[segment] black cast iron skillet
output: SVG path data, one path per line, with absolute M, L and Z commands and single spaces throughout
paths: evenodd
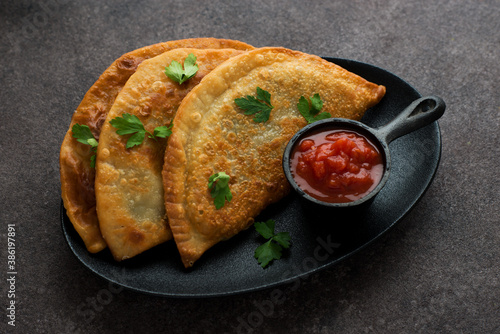
M 434 96 L 430 96 L 417 99 L 404 109 L 400 114 L 387 124 L 378 128 L 373 128 L 361 122 L 342 118 L 331 118 L 318 121 L 308 125 L 296 133 L 289 142 L 284 152 L 283 159 L 283 166 L 284 172 L 293 189 L 306 201 L 311 202 L 314 207 L 339 208 L 351 208 L 370 203 L 373 198 L 377 195 L 384 186 L 389 178 L 391 167 L 391 162 L 389 144 L 395 139 L 410 133 L 423 127 L 437 120 L 444 114 L 445 108 L 445 103 L 440 97 Z M 365 137 L 376 146 L 381 154 L 384 165 L 384 171 L 381 179 L 376 187 L 368 194 L 354 201 L 345 203 L 332 203 L 322 201 L 311 196 L 302 190 L 295 181 L 291 169 L 290 158 L 295 147 L 301 140 L 309 135 L 320 131 L 337 130 L 339 129 L 353 131 Z

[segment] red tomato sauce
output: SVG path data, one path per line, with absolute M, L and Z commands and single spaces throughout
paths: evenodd
M 363 197 L 376 187 L 382 177 L 384 167 L 382 157 L 378 149 L 366 138 L 355 132 L 347 130 L 339 130 L 335 129 L 312 134 L 301 140 L 292 151 L 291 160 L 291 169 L 294 179 L 299 187 L 311 196 L 321 201 L 333 203 L 340 203 L 351 202 Z

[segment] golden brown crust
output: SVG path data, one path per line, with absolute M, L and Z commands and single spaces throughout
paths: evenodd
M 171 238 L 172 234 L 168 226 L 165 215 L 163 182 L 161 174 L 165 149 L 168 139 L 151 139 L 146 135 L 141 145 L 126 149 L 125 145 L 131 135 L 119 136 L 115 128 L 110 124 L 111 120 L 126 113 L 134 115 L 140 119 L 146 130 L 153 134 L 155 127 L 170 125 L 182 100 L 207 74 L 224 61 L 243 52 L 232 49 L 186 49 L 182 48 L 170 51 L 143 62 L 129 79 L 117 97 L 101 129 L 96 164 L 95 193 L 97 201 L 97 211 L 101 232 L 114 257 L 118 261 L 132 257 Z M 163 71 L 174 60 L 182 64 L 185 58 L 192 53 L 197 57 L 196 63 L 199 68 L 195 76 L 181 85 L 168 78 Z
M 103 73 L 86 94 L 73 115 L 69 129 L 61 145 L 60 162 L 61 194 L 68 217 L 79 234 L 90 252 L 95 253 L 105 248 L 106 244 L 100 233 L 95 206 L 94 184 L 95 170 L 89 166 L 92 153 L 89 146 L 79 143 L 72 136 L 72 128 L 74 124 L 88 125 L 94 135 L 98 139 L 102 125 L 116 97 L 129 78 L 136 70 L 138 66 L 143 60 L 151 58 L 170 50 L 180 48 L 215 49 L 230 48 L 240 50 L 249 50 L 254 48 L 244 43 L 238 41 L 210 38 L 195 38 L 161 43 L 145 47 L 125 54 L 119 58 Z
M 230 238 L 253 223 L 253 219 L 268 205 L 281 199 L 290 189 L 281 167 L 282 154 L 288 141 L 306 122 L 298 111 L 296 106 L 300 96 L 310 97 L 318 92 L 324 103 L 323 110 L 337 117 L 360 119 L 366 110 L 378 102 L 385 93 L 385 87 L 371 83 L 362 78 L 318 57 L 282 48 L 260 48 L 230 59 L 211 72 L 184 99 L 174 120 L 174 127 L 165 156 L 163 175 L 167 216 L 184 265 L 189 267 L 209 248 L 220 241 Z M 273 108 L 269 121 L 262 123 L 255 123 L 252 116 L 246 116 L 235 106 L 234 99 L 255 94 L 257 86 L 270 92 Z M 208 176 L 218 172 L 226 172 L 230 177 L 230 188 L 234 198 L 217 211 L 208 189 Z

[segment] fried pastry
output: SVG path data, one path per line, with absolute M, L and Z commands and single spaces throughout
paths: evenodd
M 209 38 L 195 38 L 161 43 L 145 47 L 125 54 L 119 58 L 103 73 L 86 94 L 72 117 L 71 123 L 62 143 L 60 153 L 60 174 L 62 199 L 68 216 L 74 227 L 81 237 L 90 252 L 95 253 L 105 248 L 106 244 L 100 233 L 95 206 L 96 206 L 94 188 L 95 169 L 90 166 L 90 158 L 94 153 L 89 146 L 78 142 L 73 136 L 72 127 L 76 124 L 87 125 L 98 140 L 101 127 L 117 95 L 141 62 L 173 49 L 182 48 L 215 49 L 229 48 L 241 50 L 249 50 L 254 48 L 249 45 L 238 41 Z
M 102 234 L 115 259 L 119 261 L 136 255 L 171 238 L 171 233 L 165 218 L 164 196 L 162 177 L 162 172 L 164 153 L 168 138 L 150 138 L 148 134 L 141 136 L 144 140 L 137 146 L 126 148 L 126 144 L 131 135 L 120 135 L 110 122 L 116 118 L 128 114 L 137 116 L 146 130 L 153 134 L 156 127 L 170 125 L 182 100 L 192 88 L 196 86 L 202 78 L 224 61 L 243 52 L 232 49 L 175 49 L 143 62 L 129 79 L 117 97 L 102 127 L 97 153 L 95 187 L 95 192 L 97 203 L 97 213 Z M 195 76 L 182 84 L 172 81 L 165 73 L 165 67 L 175 61 L 181 64 L 190 54 L 194 54 L 198 68 Z
M 282 48 L 260 48 L 231 58 L 206 76 L 184 99 L 174 120 L 173 132 L 165 153 L 163 176 L 167 217 L 184 266 L 189 268 L 207 249 L 249 227 L 257 216 L 266 206 L 279 200 L 289 192 L 290 187 L 285 178 L 282 168 L 282 155 L 289 138 L 307 123 L 298 110 L 297 104 L 301 96 L 308 98 L 318 93 L 323 101 L 323 112 L 329 112 L 332 116 L 359 120 L 367 109 L 378 103 L 385 93 L 385 87 L 374 84 L 336 65 L 318 57 Z M 235 104 L 235 99 L 250 95 L 255 96 L 257 87 L 270 93 L 272 108 L 268 121 L 256 123 L 253 115 L 247 115 Z M 209 176 L 222 171 L 230 176 L 229 185 L 232 196 L 231 202 L 226 201 L 222 208 L 216 209 L 208 184 Z

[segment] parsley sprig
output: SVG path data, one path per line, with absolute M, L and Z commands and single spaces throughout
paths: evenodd
M 232 194 L 229 188 L 229 181 L 230 177 L 224 172 L 219 172 L 214 174 L 209 177 L 208 187 L 211 191 L 211 197 L 214 198 L 214 202 L 216 209 L 220 209 L 224 206 L 226 199 L 229 203 L 232 198 Z
M 172 131 L 171 130 L 173 126 L 173 121 L 168 126 L 164 126 L 156 127 L 152 133 L 146 130 L 143 125 L 139 118 L 135 115 L 124 113 L 121 117 L 117 117 L 111 120 L 110 119 L 110 124 L 117 129 L 116 133 L 120 135 L 124 135 L 133 134 L 128 140 L 126 144 L 126 148 L 130 148 L 134 146 L 140 145 L 143 141 L 147 133 L 149 138 L 156 140 L 158 138 L 165 138 L 171 135 Z
M 165 67 L 165 74 L 172 80 L 180 84 L 181 84 L 193 77 L 197 72 L 199 68 L 196 63 L 197 57 L 191 52 L 184 61 L 184 70 L 182 65 L 178 62 L 174 60 L 171 63 L 168 67 Z
M 90 129 L 87 125 L 74 124 L 72 128 L 73 137 L 77 139 L 78 142 L 88 145 L 90 145 L 92 150 L 94 153 L 91 157 L 91 161 L 90 166 L 95 169 L 95 164 L 96 156 L 95 152 L 97 151 L 98 142 L 93 135 Z
M 290 236 L 288 232 L 281 232 L 276 234 L 274 230 L 275 228 L 275 220 L 270 219 L 265 222 L 256 222 L 254 225 L 258 233 L 268 240 L 268 241 L 257 248 L 254 255 L 260 265 L 264 268 L 268 265 L 271 261 L 280 259 L 282 255 L 282 248 L 288 249 L 290 246 Z
M 303 96 L 301 96 L 297 105 L 299 111 L 309 123 L 313 123 L 313 122 L 331 117 L 331 113 L 325 112 L 319 113 L 323 106 L 323 102 L 320 97 L 318 93 L 316 93 L 310 98 L 311 104 L 309 104 L 308 100 Z
M 271 110 L 274 108 L 271 104 L 271 94 L 265 90 L 264 90 L 257 86 L 256 91 L 257 97 L 249 95 L 243 98 L 236 98 L 234 101 L 239 108 L 243 110 L 245 115 L 252 115 L 256 114 L 253 120 L 258 123 L 265 122 L 269 119 Z

